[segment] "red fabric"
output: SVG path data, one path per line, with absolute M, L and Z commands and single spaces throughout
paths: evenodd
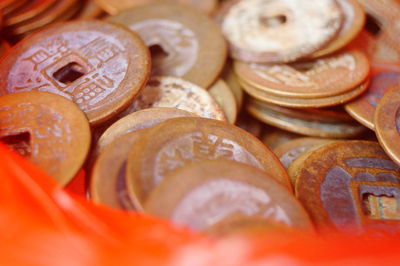
M 333 234 L 320 237 L 304 234 L 300 232 L 282 235 L 265 235 L 254 237 L 233 237 L 225 239 L 211 239 L 184 229 L 175 227 L 166 221 L 146 215 L 113 210 L 103 206 L 95 205 L 77 196 L 68 193 L 56 185 L 51 178 L 0 144 L 0 176 L 1 180 L 0 191 L 0 265 L 38 265 L 51 266 L 130 265 L 188 265 L 192 266 L 213 265 L 231 266 L 242 265 L 308 265 L 312 264 L 325 265 L 395 265 L 400 263 L 400 245 L 397 239 L 385 237 L 375 238 L 368 236 L 357 237 Z

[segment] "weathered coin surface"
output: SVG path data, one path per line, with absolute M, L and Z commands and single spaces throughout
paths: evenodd
M 298 1 L 282 0 L 232 0 L 224 3 L 218 13 L 217 19 L 221 26 L 222 31 L 230 45 L 231 56 L 239 60 L 249 62 L 293 62 L 300 58 L 307 56 L 321 48 L 335 37 L 341 26 L 342 20 L 342 13 L 335 0 L 302 0 Z
M 74 176 L 79 171 L 85 160 L 89 151 L 90 143 L 90 130 L 88 121 L 83 112 L 72 102 L 60 96 L 45 92 L 21 92 L 0 97 L 0 141 L 4 143 L 53 177 L 60 185 L 66 185 Z
M 202 230 L 233 214 L 258 215 L 278 221 L 290 226 L 306 230 L 312 230 L 312 224 L 303 208 L 289 191 L 279 184 L 268 174 L 248 165 L 226 160 L 214 160 L 212 161 L 203 161 L 187 165 L 167 175 L 165 180 L 152 192 L 145 204 L 145 211 L 155 215 L 171 219 L 174 223 L 187 226 L 196 230 Z
M 313 152 L 303 163 L 302 169 L 298 174 L 296 186 L 296 195 L 308 211 L 317 227 L 322 228 L 332 226 L 342 231 L 355 233 L 370 229 L 384 230 L 390 232 L 400 229 L 400 214 L 399 210 L 400 192 L 400 178 L 399 167 L 389 159 L 378 143 L 366 141 L 338 141 L 321 147 Z
M 61 95 L 75 102 L 87 115 L 91 124 L 98 124 L 107 120 L 128 106 L 144 86 L 150 73 L 150 56 L 146 47 L 138 36 L 121 27 L 110 23 L 99 21 L 77 21 L 52 26 L 18 43 L 2 61 L 0 68 L 0 95 L 23 91 L 46 91 Z
M 367 91 L 362 95 L 351 102 L 346 104 L 345 107 L 346 111 L 352 116 L 359 122 L 365 126 L 373 130 L 375 129 L 374 120 L 374 114 L 377 106 L 384 93 L 391 88 L 400 84 L 400 65 L 381 65 L 378 67 L 372 67 L 370 84 Z
M 171 119 L 152 127 L 142 139 L 141 143 L 133 147 L 129 156 L 127 170 L 127 182 L 130 193 L 135 199 L 139 205 L 143 203 L 151 191 L 164 179 L 166 174 L 189 163 L 196 161 L 219 159 L 221 158 L 240 162 L 248 164 L 265 171 L 283 185 L 290 189 L 290 185 L 286 171 L 275 155 L 256 138 L 244 131 L 230 124 L 216 120 L 193 117 Z
M 139 7 L 121 12 L 117 15 L 108 18 L 108 20 L 124 25 L 140 35 L 146 44 L 150 49 L 152 56 L 152 74 L 181 77 L 202 87 L 207 88 L 217 79 L 223 68 L 225 63 L 227 52 L 226 44 L 222 34 L 216 23 L 206 16 L 182 5 L 159 2 L 158 3 Z
M 223 110 L 227 119 L 227 121 L 233 124 L 235 123 L 237 118 L 238 112 L 238 110 L 236 102 L 235 97 L 232 91 L 228 86 L 224 80 L 220 79 L 209 88 L 208 91 L 211 95 L 217 102 Z
M 140 93 L 134 101 L 120 116 L 124 116 L 137 111 L 157 107 L 165 107 L 176 108 L 190 112 L 202 117 L 226 121 L 225 113 L 221 107 L 208 91 L 188 81 L 176 77 L 158 76 L 153 76 L 148 82 L 145 88 Z

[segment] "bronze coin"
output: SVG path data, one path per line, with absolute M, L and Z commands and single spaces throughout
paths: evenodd
M 56 0 L 33 0 L 28 3 L 28 4 L 5 17 L 5 19 L 4 26 L 7 27 L 26 21 L 33 18 L 46 10 L 55 4 Z
M 391 159 L 395 161 L 398 164 L 400 164 L 400 97 L 400 87 L 396 86 L 385 93 L 378 104 L 376 108 L 374 119 L 375 127 L 375 131 L 378 139 L 380 143 Z
M 398 85 L 400 82 L 400 65 L 382 65 L 378 67 L 372 67 L 371 77 L 371 81 L 367 91 L 362 95 L 353 101 L 345 105 L 345 110 L 359 122 L 370 129 L 374 130 L 374 115 L 376 107 L 384 94 L 387 90 L 393 87 Z
M 16 11 L 21 8 L 23 8 L 23 6 L 29 4 L 29 0 L 20 0 L 16 1 L 12 1 L 11 3 L 8 1 L 4 1 L 10 3 L 6 6 L 2 8 L 0 8 L 1 11 L 4 16 L 7 16 L 12 13 Z
M 296 1 L 278 0 L 234 0 L 224 3 L 218 13 L 217 19 L 221 26 L 222 31 L 230 44 L 230 49 L 232 57 L 239 60 L 247 62 L 271 63 L 272 62 L 292 62 L 298 59 L 309 55 L 318 50 L 325 45 L 335 37 L 341 26 L 342 20 L 342 13 L 336 1 L 328 0 L 300 0 Z
M 146 212 L 169 219 L 176 224 L 183 225 L 196 230 L 202 230 L 233 214 L 242 214 L 248 216 L 258 215 L 304 230 L 312 230 L 312 225 L 306 213 L 293 195 L 266 173 L 248 165 L 226 160 L 214 160 L 193 163 L 168 174 L 163 182 L 153 190 L 143 208 Z
M 216 120 L 193 117 L 171 119 L 152 127 L 142 139 L 141 143 L 133 147 L 128 160 L 127 171 L 127 183 L 131 195 L 136 201 L 138 205 L 143 204 L 152 189 L 163 180 L 168 173 L 189 163 L 195 161 L 218 159 L 221 158 L 246 163 L 267 172 L 281 184 L 290 189 L 290 185 L 286 171 L 274 154 L 257 139 L 246 132 L 230 124 Z
M 296 195 L 308 211 L 317 226 L 321 228 L 333 226 L 339 230 L 352 233 L 370 229 L 378 229 L 390 231 L 400 228 L 400 214 L 399 210 L 400 192 L 400 178 L 399 167 L 388 158 L 378 143 L 366 141 L 340 141 L 325 145 L 315 151 L 305 160 L 297 178 L 296 189 Z
M 99 154 L 103 151 L 102 150 L 116 139 L 131 132 L 152 127 L 153 126 L 169 119 L 180 117 L 193 117 L 197 115 L 180 109 L 174 108 L 168 108 L 162 107 L 160 108 L 151 108 L 138 111 L 131 114 L 122 118 L 116 122 L 106 129 L 99 139 L 96 145 L 96 153 Z
M 290 116 L 274 111 L 263 105 L 263 104 L 253 100 L 247 106 L 247 111 L 256 118 L 265 123 L 294 133 L 315 137 L 336 138 L 347 138 L 356 136 L 362 133 L 365 129 L 363 126 L 355 124 L 351 122 L 324 122 L 302 119 Z
M 337 37 L 325 47 L 311 55 L 311 58 L 315 58 L 327 55 L 338 50 L 342 48 L 352 41 L 360 32 L 362 30 L 365 23 L 365 13 L 363 7 L 359 4 L 357 0 L 336 0 L 343 13 L 344 17 L 343 23 Z
M 235 97 L 237 105 L 238 110 L 240 110 L 242 106 L 243 102 L 244 94 L 243 90 L 240 84 L 237 76 L 233 69 L 232 65 L 229 63 L 227 63 L 221 75 L 221 78 L 226 82 L 228 86 L 232 91 Z
M 146 132 L 146 129 L 141 129 L 118 137 L 106 147 L 97 159 L 91 172 L 90 193 L 91 199 L 96 202 L 115 208 L 128 210 L 132 210 L 136 209 L 133 202 L 128 193 L 125 180 L 126 166 L 127 160 L 131 147 L 136 143 L 140 141 L 140 137 Z
M 270 126 L 266 126 L 264 135 L 262 137 L 262 142 L 268 147 L 272 150 L 273 150 L 289 141 L 299 138 L 303 137 L 304 136 L 295 133 L 284 130 L 281 129 L 276 127 Z
M 153 65 L 152 74 L 181 77 L 204 88 L 208 88 L 217 78 L 224 66 L 227 52 L 225 40 L 216 23 L 206 16 L 184 6 L 175 4 L 158 2 L 158 3 L 139 7 L 122 12 L 117 15 L 110 17 L 109 20 L 123 25 L 138 33 L 149 47 L 152 54 L 152 61 Z
M 52 26 L 18 43 L 2 61 L 0 68 L 0 95 L 22 91 L 29 91 L 33 90 L 46 91 L 61 95 L 77 103 L 88 117 L 91 125 L 98 124 L 107 120 L 128 106 L 146 83 L 150 72 L 150 56 L 146 47 L 139 37 L 125 29 L 110 23 L 98 21 L 77 21 Z
M 360 85 L 354 88 L 350 91 L 339 95 L 321 98 L 313 98 L 309 99 L 297 98 L 291 98 L 273 95 L 266 92 L 262 90 L 255 88 L 243 81 L 240 81 L 244 89 L 250 96 L 259 101 L 267 103 L 272 104 L 293 108 L 317 108 L 334 106 L 338 105 L 343 104 L 352 100 L 360 95 L 367 90 L 369 84 L 369 80 L 366 80 Z
M 134 101 L 120 116 L 124 116 L 134 112 L 148 108 L 161 107 L 165 107 L 176 108 L 190 112 L 202 117 L 226 121 L 225 113 L 215 99 L 204 89 L 188 81 L 175 77 L 159 76 L 155 76 L 150 78 L 145 88 L 140 93 Z
M 309 99 L 336 96 L 350 91 L 360 84 L 367 78 L 369 71 L 369 65 L 367 57 L 361 52 L 356 50 L 350 50 L 326 57 L 309 61 L 290 64 L 261 64 L 238 62 L 234 62 L 235 70 L 240 79 L 260 90 L 280 97 L 303 98 Z
M 78 19 L 92 19 L 99 18 L 103 15 L 105 14 L 105 13 L 101 7 L 96 4 L 93 0 L 86 0 L 84 5 L 83 7 L 76 16 L 75 18 Z
M 217 102 L 220 106 L 224 112 L 225 115 L 228 122 L 234 124 L 236 121 L 238 113 L 237 105 L 234 94 L 233 93 L 226 83 L 226 82 L 221 79 L 220 79 L 210 87 L 208 91 L 211 95 Z
M 292 162 L 298 158 L 300 154 L 315 146 L 332 142 L 333 140 L 329 139 L 315 138 L 297 138 L 282 144 L 277 147 L 273 151 L 278 157 L 281 162 L 286 169 L 288 169 Z
M 24 92 L 6 95 L 0 97 L 0 140 L 53 177 L 61 185 L 66 185 L 75 175 L 79 171 L 85 160 L 89 150 L 90 144 L 90 128 L 86 117 L 82 111 L 73 103 L 60 96 L 45 92 Z

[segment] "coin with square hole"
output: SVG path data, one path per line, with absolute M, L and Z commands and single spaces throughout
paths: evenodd
M 60 185 L 66 185 L 74 176 L 79 171 L 85 160 L 89 151 L 91 135 L 89 125 L 87 118 L 77 105 L 61 96 L 46 92 L 32 91 L 5 95 L 0 97 L 0 142 L 2 142 L 46 172 L 56 180 Z
M 128 106 L 146 83 L 150 73 L 150 56 L 147 48 L 138 36 L 126 29 L 108 22 L 96 21 L 75 21 L 77 22 L 61 23 L 50 27 L 28 38 L 14 46 L 12 50 L 4 59 L 0 67 L 0 95 L 17 92 L 34 90 L 45 91 L 61 95 L 75 102 L 86 114 L 92 125 L 101 123 L 111 118 Z

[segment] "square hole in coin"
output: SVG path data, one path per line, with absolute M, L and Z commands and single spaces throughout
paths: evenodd
M 392 220 L 400 220 L 400 211 L 399 200 L 395 196 L 383 195 L 375 195 L 371 193 L 366 193 L 362 195 L 362 207 L 363 213 L 371 219 Z
M 62 83 L 66 84 L 70 84 L 84 75 L 87 74 L 87 71 L 83 66 L 76 62 L 70 62 L 53 73 L 53 78 Z
M 31 136 L 30 132 L 24 131 L 26 132 L 22 132 L 10 135 L 0 137 L 0 142 L 4 143 L 5 144 L 13 150 L 19 154 L 24 157 L 30 157 L 31 153 Z
M 375 36 L 379 35 L 379 34 L 381 31 L 381 26 L 377 19 L 375 19 L 372 15 L 368 14 L 366 16 L 366 21 L 364 26 L 365 30 L 366 30 L 370 33 Z

